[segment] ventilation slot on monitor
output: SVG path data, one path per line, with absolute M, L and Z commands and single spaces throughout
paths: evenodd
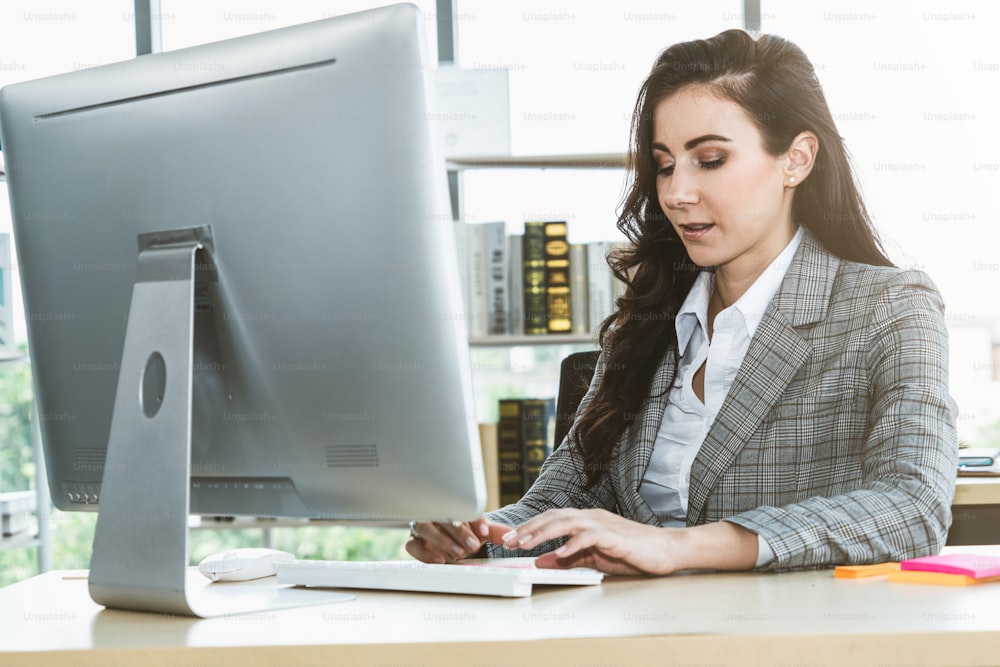
M 77 448 L 75 454 L 76 454 L 73 466 L 74 471 L 81 472 L 103 472 L 105 461 L 105 450 L 98 448 Z
M 330 445 L 325 448 L 327 466 L 337 468 L 365 468 L 378 467 L 379 464 L 377 446 L 373 444 L 357 444 L 353 445 Z

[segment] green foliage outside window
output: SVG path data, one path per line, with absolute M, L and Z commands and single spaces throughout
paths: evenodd
M 31 428 L 33 392 L 30 365 L 25 361 L 0 364 L 0 491 L 21 491 L 35 488 L 35 466 L 31 438 Z M 381 560 L 407 557 L 403 548 L 407 533 L 406 529 L 332 526 L 274 527 L 272 535 L 274 547 L 291 552 L 302 558 L 350 560 Z M 64 512 L 49 510 L 47 502 L 44 509 L 49 511 L 51 562 L 53 569 L 83 569 L 88 568 L 97 514 L 90 512 Z M 212 553 L 232 548 L 262 545 L 262 529 L 203 529 L 190 531 L 189 550 L 192 565 Z M 0 586 L 5 586 L 38 574 L 37 548 L 0 550 Z

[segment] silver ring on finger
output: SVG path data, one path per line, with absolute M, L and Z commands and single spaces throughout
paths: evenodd
M 421 536 L 416 530 L 416 521 L 409 521 L 409 534 L 411 539 L 418 540 L 422 540 Z

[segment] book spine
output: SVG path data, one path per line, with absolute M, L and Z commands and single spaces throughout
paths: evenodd
M 523 482 L 523 491 L 527 492 L 538 477 L 543 463 L 552 451 L 552 442 L 554 429 L 555 399 L 521 399 L 521 434 L 523 451 L 522 456 Z
M 544 334 L 548 332 L 547 323 L 546 279 L 545 256 L 545 222 L 527 221 L 524 225 L 524 230 L 522 252 L 523 268 L 524 320 L 524 334 Z
M 484 223 L 485 239 L 485 253 L 487 276 L 488 334 L 495 335 L 503 335 L 508 333 L 510 312 L 507 273 L 508 268 L 507 253 L 506 226 L 503 221 Z
M 587 248 L 586 244 L 570 244 L 570 286 L 571 308 L 572 332 L 576 334 L 586 334 L 591 331 L 590 326 L 588 295 L 588 281 Z
M 609 242 L 592 242 L 587 245 L 588 281 L 588 310 L 590 331 L 597 333 L 604 319 L 611 314 L 613 307 L 611 291 L 613 275 L 607 261 L 607 255 L 610 249 Z
M 523 454 L 521 416 L 521 401 L 517 399 L 500 399 L 499 403 L 498 446 L 498 469 L 499 503 L 501 507 L 518 502 L 523 492 L 523 481 L 522 458 Z
M 484 510 L 488 512 L 499 508 L 499 473 L 498 424 L 488 423 L 479 425 L 479 430 L 482 453 L 483 466 L 487 495 L 487 502 Z
M 523 265 L 523 234 L 513 234 L 508 237 L 508 268 L 510 308 L 509 327 L 508 333 L 515 335 L 524 335 L 524 273 L 522 269 Z
M 572 329 L 572 322 L 570 288 L 570 250 L 567 238 L 568 228 L 566 222 L 547 222 L 544 229 L 545 233 L 546 310 L 547 314 L 547 331 L 553 333 L 569 333 Z
M 487 335 L 489 323 L 487 288 L 486 233 L 485 224 L 467 224 L 467 244 L 469 288 L 469 337 L 483 337 Z

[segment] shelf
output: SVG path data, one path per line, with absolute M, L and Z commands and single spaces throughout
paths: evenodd
M 537 335 L 498 335 L 469 338 L 469 345 L 473 347 L 498 346 L 550 345 L 565 344 L 590 345 L 596 348 L 597 344 L 596 336 L 591 334 L 539 334 Z
M 598 169 L 624 169 L 626 165 L 626 153 L 604 153 L 598 154 L 531 156 L 461 157 L 448 159 L 448 169 L 452 171 L 468 169 L 495 168 L 563 168 Z
M 41 543 L 34 530 L 29 530 L 13 536 L 8 536 L 0 537 L 0 552 L 17 549 L 41 547 Z

